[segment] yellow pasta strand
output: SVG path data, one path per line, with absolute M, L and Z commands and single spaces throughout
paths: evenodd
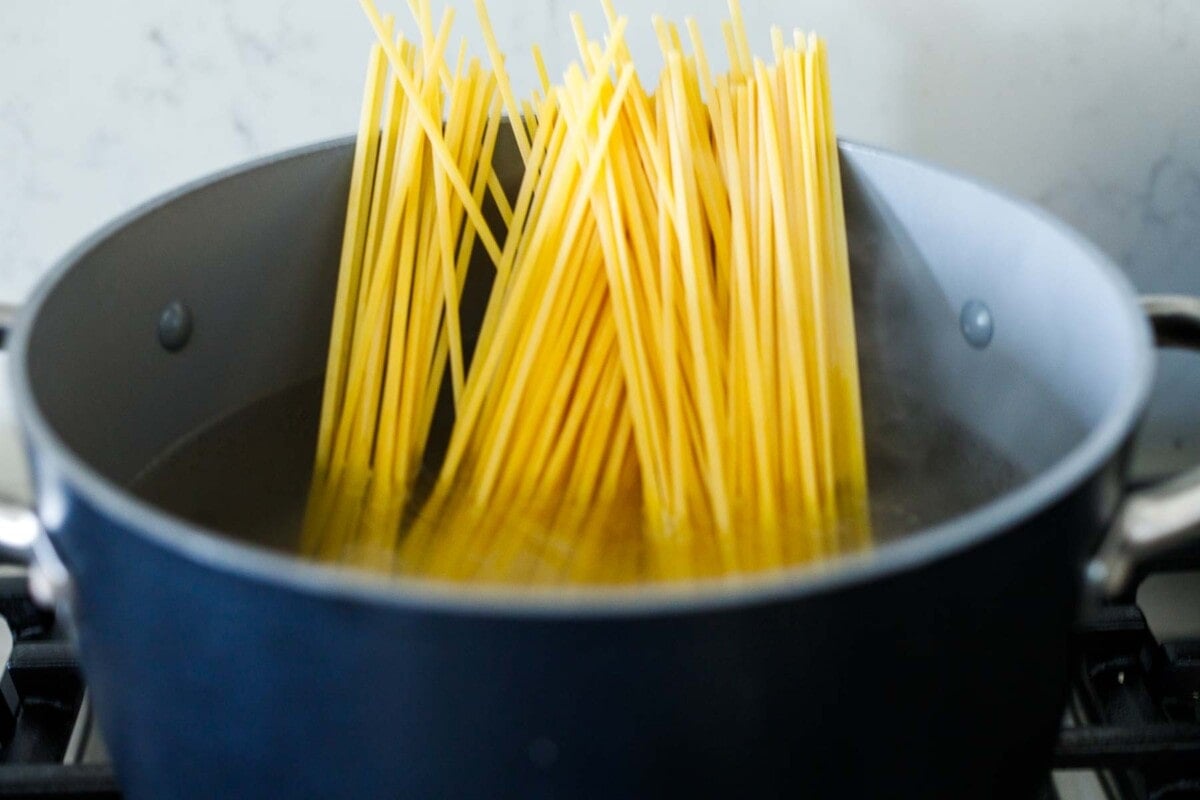
M 612 0 L 600 0 L 608 28 L 600 43 L 571 15 L 579 58 L 555 84 L 539 48 L 532 51 L 539 91 L 518 98 L 483 0 L 475 0 L 490 69 L 460 46 L 452 62 L 445 57 L 454 13 L 448 10 L 435 30 L 429 0 L 408 0 L 420 42 L 393 37 L 391 19 L 361 0 L 378 40 L 372 49 L 355 152 L 312 486 L 301 544 L 314 557 L 443 580 L 546 585 L 692 579 L 774 569 L 867 546 L 871 540 L 851 280 L 825 45 L 812 34 L 771 29 L 772 64 L 754 58 L 738 0 L 721 28 L 731 68 L 715 75 L 695 20 L 685 20 L 689 53 L 677 24 L 651 18 L 665 66 L 653 92 L 642 84 Z M 482 320 L 469 328 L 461 308 L 475 249 L 485 251 L 494 268 Z M 493 165 L 504 113 L 526 172 L 516 195 L 507 194 Z M 434 425 L 440 401 L 450 403 L 455 415 L 448 431 Z M 431 460 L 431 441 L 448 437 L 444 458 Z M 483 216 L 488 197 L 498 222 Z

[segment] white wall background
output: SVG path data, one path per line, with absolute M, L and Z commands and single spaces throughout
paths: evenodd
M 1044 204 L 1092 237 L 1128 269 L 1142 290 L 1200 290 L 1200 1 L 1184 0 L 743 0 L 752 33 L 765 54 L 769 23 L 816 28 L 830 41 L 835 100 L 841 133 L 966 170 Z M 354 0 L 155 0 L 57 0 L 47 3 L 0 0 L 0 301 L 19 301 L 52 261 L 93 228 L 140 200 L 208 171 L 275 150 L 349 132 L 355 124 L 369 29 Z M 572 47 L 566 11 L 579 4 L 592 31 L 602 19 L 596 0 L 491 0 L 492 15 L 520 86 L 533 88 L 529 44 L 542 41 L 553 69 L 564 67 Z M 630 37 L 638 57 L 656 61 L 648 14 L 697 15 L 716 51 L 724 2 L 709 0 L 615 0 L 620 11 L 632 14 Z M 479 43 L 470 1 L 459 0 L 458 29 Z M 380 0 L 384 9 L 405 13 L 401 0 Z

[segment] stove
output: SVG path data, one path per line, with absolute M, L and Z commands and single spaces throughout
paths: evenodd
M 1055 768 L 1037 800 L 1200 800 L 1200 548 L 1197 552 L 1155 566 L 1136 595 L 1088 610 L 1079 626 L 1072 668 L 1072 690 L 1054 758 Z M 29 597 L 23 567 L 0 565 L 0 656 L 5 664 L 0 684 L 0 798 L 116 800 L 121 794 L 95 723 L 86 687 L 71 640 L 51 614 L 38 608 Z
M 0 567 L 0 655 L 5 660 L 0 682 L 0 798 L 85 798 L 89 800 L 115 800 L 121 796 L 101 740 L 94 727 L 87 691 L 71 641 L 52 615 L 38 608 L 29 597 L 25 569 L 7 565 Z
M 1200 559 L 1184 556 L 1169 564 L 1170 571 L 1156 573 L 1143 584 L 1138 596 L 1093 608 L 1084 617 L 1076 633 L 1071 692 L 1055 755 L 1055 791 L 1063 798 L 1101 797 L 1125 800 L 1200 800 L 1200 619 L 1200 572 L 1186 572 L 1182 568 L 1200 566 Z

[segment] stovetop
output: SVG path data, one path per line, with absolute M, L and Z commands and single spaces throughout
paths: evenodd
M 1144 800 L 1195 800 L 1200 797 L 1200 572 L 1179 572 L 1158 575 L 1144 584 L 1136 599 L 1097 607 L 1086 614 L 1076 634 L 1071 693 L 1054 760 L 1059 793 L 1063 797 L 1099 797 Z M 1065 770 L 1089 770 L 1082 776 Z M 1181 558 L 1176 564 L 1191 566 Z
M 73 644 L 52 615 L 38 608 L 28 597 L 27 577 L 22 567 L 0 566 L 0 655 L 5 663 L 0 678 L 0 798 L 84 798 L 88 800 L 117 800 L 121 795 L 101 739 L 94 727 L 94 720 Z
M 1200 571 L 1157 574 L 1144 583 L 1138 597 L 1090 610 L 1077 633 L 1071 695 L 1054 759 L 1055 769 L 1037 800 L 1200 800 Z M 0 798 L 77 798 L 113 800 L 122 796 L 99 734 L 72 643 L 51 614 L 37 608 L 28 597 L 25 573 L 18 567 L 0 565 L 0 658 L 5 665 L 0 687 Z M 1200 569 L 1199 559 L 1174 561 L 1172 567 Z

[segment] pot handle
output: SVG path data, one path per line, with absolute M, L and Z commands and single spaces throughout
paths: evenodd
M 1126 498 L 1103 544 L 1088 568 L 1088 581 L 1108 597 L 1116 597 L 1128 590 L 1139 563 L 1187 542 L 1200 539 L 1200 466 L 1189 469 L 1177 477 L 1151 488 L 1140 490 Z M 1177 295 L 1152 295 L 1141 298 L 1141 304 L 1153 328 L 1158 347 L 1200 349 L 1200 297 Z
M 0 493 L 0 555 L 9 560 L 29 564 L 29 580 L 31 595 L 42 606 L 53 606 L 69 583 L 67 572 L 48 537 L 44 532 L 37 514 L 24 503 Z M 18 311 L 18 307 L 0 303 L 0 349 L 6 349 L 9 331 Z M 8 390 L 4 385 L 0 390 Z
M 20 307 L 13 305 L 4 303 L 0 303 L 0 349 L 5 349 L 7 345 L 8 335 L 18 313 Z

